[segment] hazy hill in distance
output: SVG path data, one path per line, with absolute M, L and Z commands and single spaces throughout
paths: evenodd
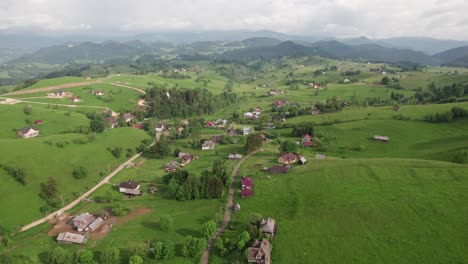
M 465 46 L 451 49 L 434 55 L 433 57 L 437 59 L 443 64 L 450 64 L 451 62 L 464 57 L 468 56 L 468 45 Z
M 421 51 L 429 55 L 433 55 L 447 50 L 459 47 L 468 45 L 468 42 L 464 41 L 452 40 L 445 40 L 426 37 L 399 37 L 383 39 L 371 39 L 364 37 L 354 38 L 339 39 L 340 42 L 351 45 L 374 44 L 384 47 L 391 48 L 405 49 L 409 49 L 417 51 Z

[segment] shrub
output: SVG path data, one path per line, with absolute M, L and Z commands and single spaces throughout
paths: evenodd
M 160 218 L 160 227 L 162 231 L 167 231 L 172 230 L 173 226 L 173 218 L 169 215 L 165 215 Z
M 72 175 L 73 173 L 73 176 L 77 179 L 83 179 L 87 177 L 88 173 L 87 169 L 82 166 L 78 166 L 80 167 L 74 169 Z

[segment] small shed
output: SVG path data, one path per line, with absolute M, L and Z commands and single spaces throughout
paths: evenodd
M 389 138 L 388 136 L 374 135 L 373 139 L 377 141 L 385 142 L 389 142 Z
M 307 161 L 307 159 L 305 157 L 301 156 L 298 162 L 299 165 L 304 165 Z
M 241 209 L 241 208 L 240 204 L 236 203 L 238 204 L 235 204 L 234 208 L 235 212 L 239 212 Z

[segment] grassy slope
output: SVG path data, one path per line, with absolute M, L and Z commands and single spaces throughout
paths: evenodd
M 65 116 L 64 111 L 41 108 L 34 108 L 32 117 L 44 119 L 44 123 L 40 126 L 42 135 L 38 138 L 26 139 L 18 138 L 12 130 L 24 126 L 19 120 L 23 120 L 22 108 L 14 106 L 1 112 L 3 125 L 0 133 L 3 137 L 0 141 L 2 148 L 0 155 L 1 163 L 24 168 L 27 174 L 26 176 L 28 183 L 26 187 L 19 184 L 2 169 L 0 175 L 5 181 L 0 188 L 5 197 L 15 197 L 14 200 L 3 199 L 0 203 L 4 209 L 5 215 L 2 219 L 2 225 L 10 228 L 25 224 L 41 216 L 39 209 L 44 203 L 38 196 L 40 183 L 45 182 L 48 176 L 52 176 L 57 180 L 61 194 L 66 202 L 73 200 L 73 192 L 80 193 L 92 186 L 100 179 L 99 172 L 107 172 L 107 166 L 116 167 L 125 159 L 124 155 L 118 159 L 114 158 L 105 147 L 119 146 L 125 149 L 129 147 L 134 149 L 142 139 L 147 138 L 146 134 L 142 131 L 129 128 L 115 129 L 96 136 L 96 141 L 83 145 L 74 144 L 72 140 L 86 137 L 80 134 L 54 134 L 75 128 L 80 125 L 88 125 L 89 121 L 82 114 L 74 113 L 69 116 Z M 73 168 L 81 165 L 88 169 L 90 175 L 84 180 L 77 180 L 72 177 Z M 58 142 L 69 143 L 60 149 L 54 144 Z M 51 141 L 52 145 L 45 144 L 45 141 Z
M 466 242 L 466 218 L 468 214 L 468 196 L 465 190 L 468 183 L 467 166 L 428 161 L 389 159 L 364 159 L 313 161 L 302 167 L 293 168 L 292 172 L 286 175 L 272 175 L 270 179 L 264 174 L 253 169 L 255 163 L 271 163 L 271 156 L 267 153 L 261 153 L 257 159 L 249 161 L 242 167 L 241 174 L 253 175 L 255 184 L 255 196 L 250 199 L 237 199 L 242 208 L 240 213 L 234 215 L 233 223 L 236 231 L 226 231 L 227 236 L 235 237 L 246 228 L 245 224 L 250 213 L 258 212 L 265 216 L 276 218 L 278 226 L 278 233 L 273 243 L 273 262 L 278 263 L 463 263 L 468 257 L 468 246 Z M 231 263 L 215 255 L 210 263 Z M 227 259 L 238 259 L 242 256 L 233 254 Z

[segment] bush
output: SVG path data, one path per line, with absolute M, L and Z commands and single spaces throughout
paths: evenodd
M 87 177 L 88 173 L 87 169 L 81 166 L 78 166 L 80 167 L 74 169 L 72 175 L 73 173 L 73 176 L 77 179 L 83 179 Z
M 169 215 L 165 215 L 160 218 L 160 227 L 162 231 L 168 231 L 173 229 L 173 218 Z
M 453 159 L 453 162 L 457 163 L 464 164 L 468 163 L 468 152 L 463 150 L 460 150 L 459 152 L 458 150 Z

